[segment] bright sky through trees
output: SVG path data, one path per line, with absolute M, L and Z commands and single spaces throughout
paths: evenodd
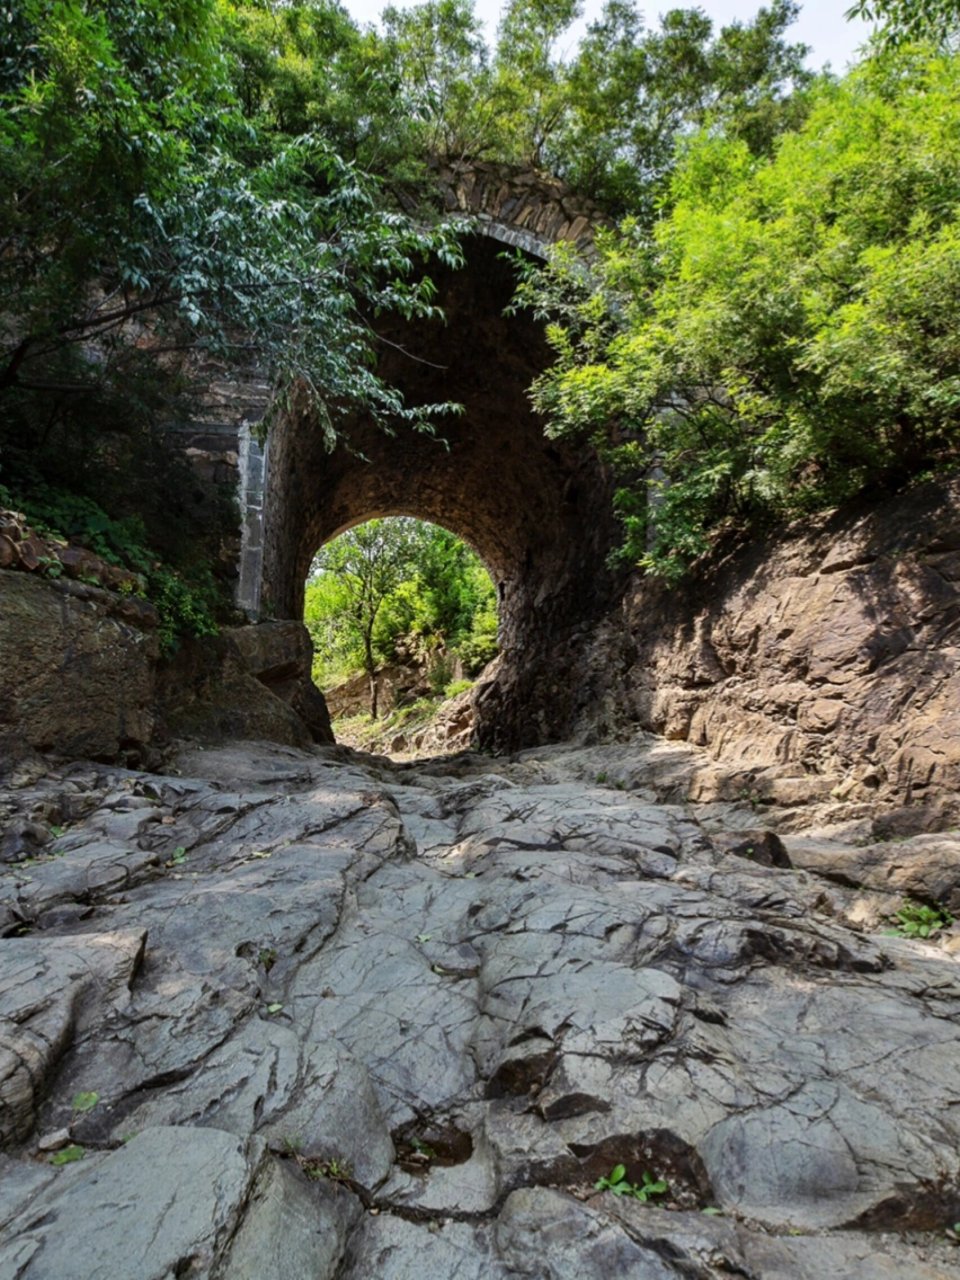
M 842 72 L 870 33 L 870 25 L 861 21 L 847 22 L 843 15 L 849 4 L 840 0 L 805 0 L 799 21 L 789 32 L 790 40 L 808 44 L 812 50 L 808 63 L 817 70 L 829 61 L 835 71 Z M 763 0 L 699 0 L 699 5 L 718 26 L 736 20 L 749 21 L 761 6 Z M 345 7 L 357 22 L 364 23 L 376 22 L 387 0 L 344 0 Z M 476 0 L 476 12 L 484 23 L 492 41 L 498 24 L 502 0 Z M 688 0 L 661 0 L 642 6 L 652 27 L 659 14 L 673 7 L 688 7 Z M 601 12 L 603 0 L 584 0 L 585 21 L 593 20 Z M 392 0 L 397 8 L 408 8 L 416 0 Z M 582 24 L 575 32 L 571 41 L 574 46 L 582 28 Z M 693 7 L 697 0 L 689 0 L 689 7 Z

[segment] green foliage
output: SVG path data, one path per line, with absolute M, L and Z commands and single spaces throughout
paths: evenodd
M 743 140 L 754 154 L 767 154 L 777 136 L 803 119 L 803 90 L 812 77 L 802 66 L 807 47 L 786 42 L 784 33 L 799 11 L 793 0 L 774 0 L 750 22 L 734 22 L 718 31 L 700 8 L 670 9 L 661 16 L 659 30 L 645 30 L 642 16 L 629 0 L 608 0 L 599 19 L 591 25 L 568 72 L 567 102 L 543 156 L 549 168 L 560 171 L 576 189 L 592 195 L 610 210 L 652 221 L 675 162 L 678 143 L 695 128 L 720 126 Z
M 176 572 L 163 566 L 155 566 L 147 577 L 147 594 L 158 610 L 159 620 L 158 634 L 162 652 L 169 653 L 174 650 L 181 634 L 197 638 L 216 635 L 218 631 L 215 613 L 217 602 L 217 589 L 209 572 L 198 582 L 189 582 Z
M 674 161 L 677 141 L 703 124 L 722 122 L 735 131 L 758 153 L 768 151 L 774 138 L 803 117 L 802 90 L 811 78 L 802 66 L 806 48 L 786 43 L 785 30 L 798 14 L 794 0 L 775 0 L 750 23 L 735 22 L 717 31 L 700 9 L 671 9 L 662 16 L 659 28 L 648 30 L 633 0 L 609 0 L 577 48 L 571 31 L 583 12 L 579 0 L 511 0 L 503 7 L 495 53 L 486 50 L 471 0 L 428 0 L 401 11 L 391 7 L 384 14 L 385 32 L 380 49 L 367 45 L 363 57 L 383 140 L 378 161 L 404 178 L 413 173 L 409 164 L 395 168 L 401 155 L 488 158 L 548 169 L 615 212 L 632 211 L 650 222 Z M 393 88 L 392 103 L 402 104 L 406 132 L 378 95 L 386 77 Z
M 400 643 L 434 657 L 428 663 L 428 675 L 434 694 L 440 694 L 451 681 L 453 659 L 458 656 L 469 674 L 474 674 L 496 654 L 496 594 L 489 575 L 473 552 L 450 532 L 432 524 L 401 518 L 366 522 L 331 542 L 317 556 L 305 594 L 305 621 L 316 649 L 315 680 L 328 686 L 361 669 L 371 675 L 379 663 L 396 657 Z
M 867 63 L 840 84 L 820 84 L 803 127 L 781 138 L 771 159 L 757 158 L 740 136 L 709 131 L 692 140 L 671 185 L 671 207 L 652 237 L 631 220 L 600 242 L 600 262 L 591 273 L 565 252 L 545 272 L 529 271 L 520 298 L 553 319 L 547 333 L 558 358 L 533 391 L 554 435 L 594 433 L 625 480 L 618 500 L 631 559 L 668 578 L 675 578 L 725 530 L 833 504 L 871 485 L 894 488 L 923 473 L 953 465 L 960 437 L 960 60 L 914 49 Z
M 76 1162 L 83 1159 L 86 1153 L 84 1148 L 76 1144 L 71 1144 L 52 1154 L 49 1159 L 50 1164 L 57 1167 Z
M 305 620 L 315 644 L 326 641 L 332 651 L 359 656 L 360 666 L 370 680 L 371 716 L 377 716 L 377 690 L 374 678 L 377 662 L 374 638 L 377 621 L 387 599 L 400 585 L 408 571 L 413 551 L 412 522 L 407 520 L 371 520 L 345 533 L 322 548 L 315 559 L 312 573 L 326 577 L 328 583 L 316 593 L 307 593 Z
M 454 262 L 458 253 L 449 230 L 426 231 L 378 204 L 376 189 L 315 130 L 263 137 L 240 112 L 230 84 L 222 10 L 210 0 L 154 0 L 150 3 L 29 0 L 17 22 L 0 28 L 0 82 L 4 87 L 0 120 L 0 288 L 6 325 L 0 349 L 0 393 L 13 410 L 37 423 L 53 397 L 62 397 L 76 415 L 107 390 L 120 395 L 133 326 L 148 317 L 157 352 L 198 344 L 236 361 L 255 352 L 282 392 L 295 385 L 316 404 L 329 431 L 348 405 L 361 405 L 380 420 L 425 423 L 430 407 L 409 408 L 374 373 L 369 325 L 358 307 L 435 315 L 430 282 L 415 266 L 432 253 Z M 25 45 L 14 46 L 10 26 Z
M 98 1104 L 100 1095 L 94 1091 L 88 1092 L 80 1092 L 75 1095 L 72 1101 L 73 1110 L 77 1113 L 85 1113 L 91 1110 Z
M 954 42 L 960 28 L 960 4 L 955 0 L 858 0 L 845 16 L 880 23 L 879 40 L 883 47 L 894 48 L 910 41 L 931 41 L 945 45 Z
M 237 519 L 234 500 L 173 461 L 156 428 L 190 418 L 196 407 L 182 355 L 197 350 L 235 367 L 254 357 L 276 388 L 274 407 L 311 405 L 331 446 L 345 412 L 360 407 L 383 425 L 428 426 L 442 406 L 409 406 L 376 375 L 370 316 L 391 308 L 408 316 L 437 314 L 425 265 L 432 254 L 449 264 L 460 259 L 450 227 L 429 228 L 389 209 L 378 186 L 351 162 L 382 133 L 378 117 L 390 102 L 382 42 L 361 35 L 335 3 L 275 4 L 219 0 L 26 0 L 0 6 L 0 477 L 17 506 L 53 532 L 71 537 L 138 574 L 160 613 L 160 644 L 169 652 L 181 634 L 212 635 L 226 594 L 211 572 Z
M 718 30 L 698 8 L 670 9 L 650 31 L 632 0 L 609 0 L 577 48 L 571 31 L 583 11 L 579 0 L 512 0 L 503 7 L 495 52 L 486 47 L 472 0 L 428 0 L 403 8 L 388 6 L 383 13 L 383 35 L 359 31 L 332 0 L 236 0 L 226 7 L 227 66 L 245 117 L 276 137 L 320 133 L 337 152 L 380 176 L 403 207 L 430 201 L 429 158 L 487 158 L 549 169 L 615 211 L 631 211 L 651 220 L 673 162 L 677 141 L 703 124 L 722 122 L 739 133 L 757 153 L 768 150 L 774 137 L 803 117 L 803 89 L 810 77 L 803 67 L 804 47 L 787 43 L 785 32 L 798 13 L 794 0 L 774 0 L 750 22 L 735 22 Z
M 953 922 L 953 917 L 944 907 L 932 906 L 907 900 L 892 918 L 897 922 L 896 928 L 890 932 L 906 937 L 925 939 L 950 926 Z
M 0 498 L 24 513 L 29 523 L 42 534 L 68 539 L 86 547 L 109 563 L 145 574 L 150 566 L 150 558 L 143 545 L 144 533 L 142 522 L 136 516 L 123 520 L 112 520 L 96 503 L 82 495 L 39 485 L 28 494 L 16 497 L 6 489 L 0 490 Z
M 491 98 L 488 51 L 471 0 L 428 0 L 408 8 L 386 7 L 383 16 L 385 34 L 384 49 L 410 131 L 405 141 L 425 158 L 431 155 L 472 155 L 482 150 L 493 129 L 495 105 Z
M 431 692 L 435 697 L 443 694 L 453 675 L 454 662 L 450 654 L 443 653 L 435 656 L 428 667 L 427 678 Z
M 616 1196 L 625 1196 L 636 1199 L 645 1204 L 652 1198 L 666 1194 L 669 1187 L 664 1179 L 655 1179 L 650 1173 L 643 1171 L 642 1182 L 638 1184 L 631 1183 L 626 1177 L 626 1167 L 622 1164 L 618 1164 L 612 1170 L 609 1176 L 600 1178 L 595 1184 L 595 1190 L 607 1190 Z
M 452 681 L 443 688 L 442 692 L 445 699 L 451 699 L 467 691 L 473 687 L 474 681 L 465 678 Z
M 0 501 L 21 511 L 39 532 L 84 546 L 112 565 L 131 571 L 139 585 L 137 591 L 155 605 L 158 615 L 158 636 L 162 653 L 169 654 L 176 648 L 181 636 L 216 635 L 218 628 L 216 619 L 223 606 L 221 590 L 208 569 L 201 565 L 194 567 L 188 576 L 157 560 L 147 541 L 147 536 L 141 518 L 135 515 L 116 521 L 88 497 L 39 484 L 25 495 L 14 494 L 0 486 Z

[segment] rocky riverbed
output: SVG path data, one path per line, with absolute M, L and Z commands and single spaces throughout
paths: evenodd
M 756 801 L 690 805 L 695 751 L 643 738 L 622 746 L 538 749 L 506 760 L 469 756 L 399 766 L 332 747 L 304 751 L 245 742 L 217 749 L 184 748 L 161 774 L 23 759 L 0 787 L 0 1272 L 1 1280 L 272 1280 L 493 1280 L 502 1277 L 704 1280 L 711 1277 L 939 1280 L 960 1275 L 960 1251 L 947 1234 L 960 1213 L 960 938 L 950 929 L 927 941 L 887 935 L 882 927 L 907 896 L 960 907 L 960 840 L 950 833 L 879 842 L 868 818 L 828 810 L 759 812 Z M 636 1196 L 595 1188 L 619 1166 Z

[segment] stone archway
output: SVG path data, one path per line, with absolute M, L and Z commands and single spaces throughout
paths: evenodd
M 294 409 L 272 430 L 264 512 L 263 607 L 275 617 L 300 617 L 306 573 L 318 547 L 347 528 L 375 516 L 408 515 L 443 525 L 474 547 L 498 584 L 503 661 L 494 687 L 478 700 L 478 736 L 481 744 L 503 750 L 543 741 L 566 727 L 542 704 L 553 696 L 561 665 L 570 662 L 572 637 L 580 636 L 613 602 L 616 583 L 605 562 L 617 536 L 610 501 L 610 479 L 593 450 L 548 440 L 526 394 L 528 386 L 550 359 L 541 326 L 527 315 L 504 316 L 514 285 L 513 271 L 493 237 L 478 235 L 469 240 L 465 268 L 432 272 L 446 321 L 408 323 L 393 318 L 377 327 L 384 341 L 379 371 L 414 404 L 453 400 L 464 405 L 463 417 L 449 419 L 434 438 L 403 428 L 391 436 L 359 417 L 346 434 L 352 445 L 328 452 L 310 411 Z M 509 715 L 497 690 L 512 689 Z

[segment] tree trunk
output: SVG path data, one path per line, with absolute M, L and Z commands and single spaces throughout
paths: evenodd
M 378 712 L 378 692 L 374 657 L 372 647 L 372 632 L 364 635 L 364 649 L 365 669 L 368 677 L 370 694 L 370 712 L 372 720 L 376 720 Z

